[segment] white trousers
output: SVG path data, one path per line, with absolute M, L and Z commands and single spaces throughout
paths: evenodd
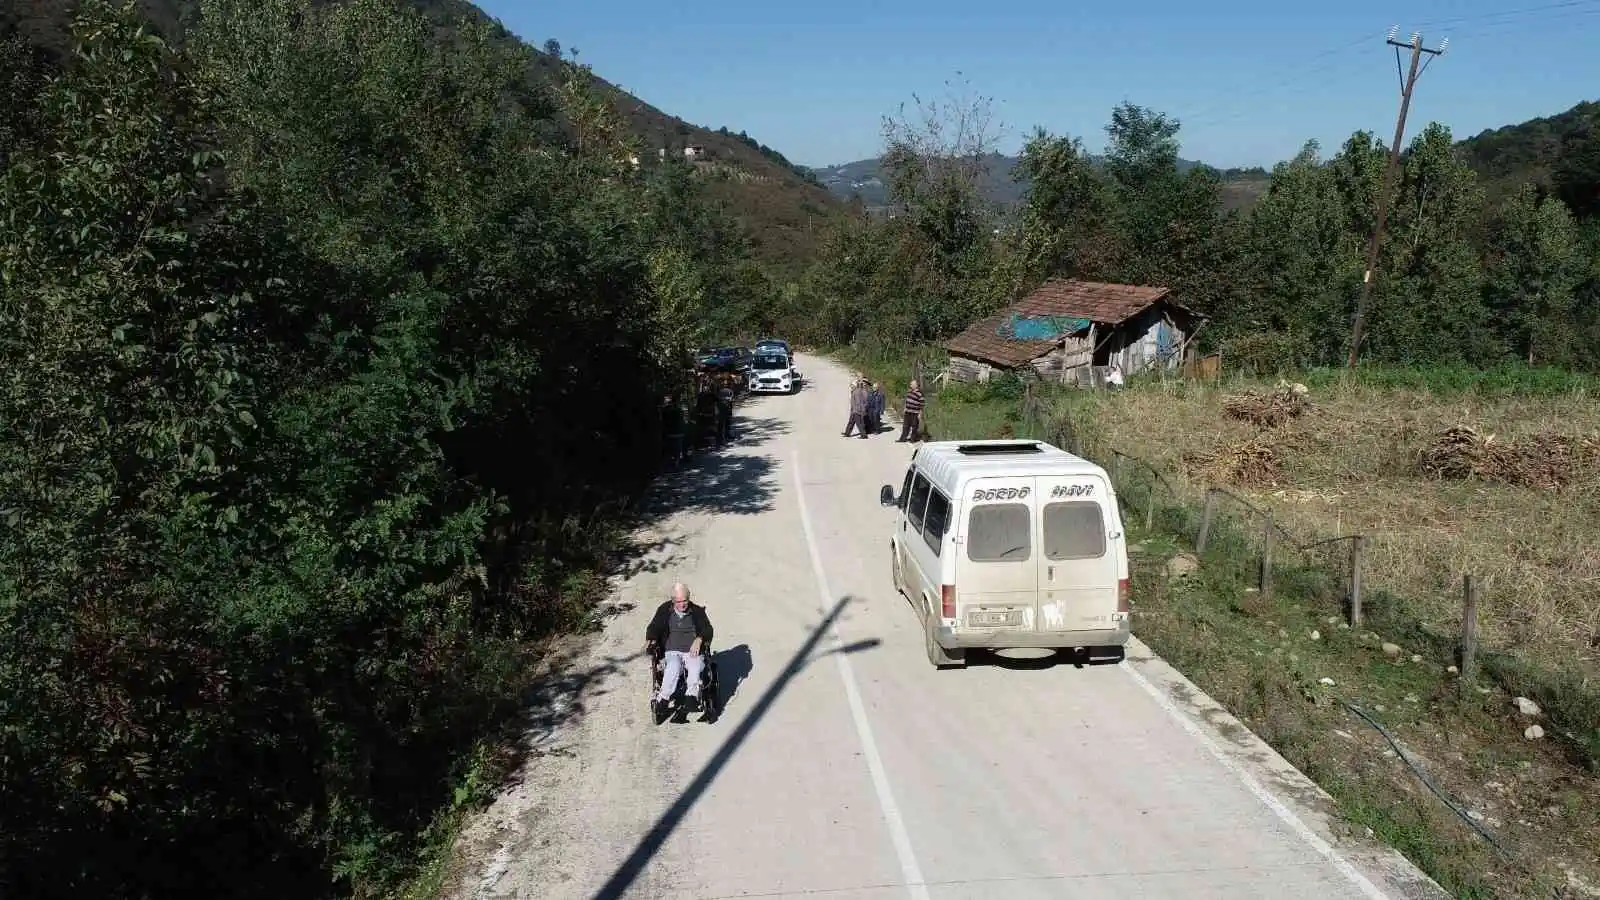
M 662 680 L 658 698 L 664 701 L 670 699 L 676 688 L 681 673 L 687 668 L 686 696 L 698 698 L 704 661 L 704 654 L 692 654 L 682 651 L 665 651 Z

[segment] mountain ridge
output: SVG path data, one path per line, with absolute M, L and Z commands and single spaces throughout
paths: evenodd
M 881 177 L 881 156 L 811 169 L 818 181 L 842 200 L 849 201 L 856 195 L 869 210 L 881 210 L 889 207 L 888 190 Z M 1024 198 L 1028 183 L 1013 181 L 1012 174 L 1021 157 L 996 153 L 988 154 L 989 172 L 981 181 L 985 196 L 1004 209 L 1012 208 Z M 1262 168 L 1248 169 L 1216 169 L 1224 180 L 1223 203 L 1225 209 L 1245 205 L 1263 190 L 1270 179 L 1270 171 Z M 1209 164 L 1180 157 L 1177 170 L 1184 172 Z M 1088 159 L 1097 164 L 1103 162 L 1104 155 L 1090 154 Z

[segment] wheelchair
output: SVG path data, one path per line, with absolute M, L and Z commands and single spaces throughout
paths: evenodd
M 699 697 L 704 720 L 714 719 L 722 711 L 717 666 L 712 645 L 708 643 L 702 646 L 700 654 L 703 661 L 701 668 Z M 648 698 L 653 714 L 655 709 L 654 700 L 659 692 L 664 675 L 665 648 L 661 645 L 653 643 L 650 648 L 651 687 Z M 686 693 L 687 679 L 687 670 L 685 670 L 668 702 L 672 712 L 667 718 L 681 710 Z

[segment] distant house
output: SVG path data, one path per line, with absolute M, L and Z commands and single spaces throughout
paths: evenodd
M 699 146 L 686 146 L 683 151 L 685 158 L 690 160 L 703 159 L 709 155 L 705 147 Z
M 1101 384 L 1108 369 L 1116 363 L 1126 375 L 1155 368 L 1177 369 L 1190 350 L 1192 337 L 1206 318 L 1171 299 L 1170 288 L 1051 279 L 1012 306 L 974 324 L 944 345 L 951 355 L 947 372 L 953 381 L 986 381 L 996 372 L 1020 371 L 1051 380 L 1094 386 Z

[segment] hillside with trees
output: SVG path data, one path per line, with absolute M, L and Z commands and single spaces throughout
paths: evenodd
M 844 212 L 844 203 L 820 186 L 805 168 L 794 165 L 780 153 L 740 131 L 700 126 L 663 112 L 585 67 L 588 91 L 608 104 L 634 140 L 634 152 L 643 167 L 658 164 L 664 153 L 682 159 L 684 148 L 701 147 L 706 153 L 694 171 L 708 183 L 708 195 L 725 209 L 741 229 L 756 258 L 772 271 L 793 273 L 814 254 L 823 225 Z M 68 18 L 76 0 L 22 0 L 0 12 L 0 31 L 16 30 L 25 41 L 56 60 L 69 56 Z M 503 25 L 466 0 L 403 0 L 428 20 L 436 39 L 448 39 L 462 22 L 485 26 L 493 42 L 524 47 Z M 187 31 L 197 26 L 204 15 L 202 0 L 134 0 L 137 10 L 163 37 L 181 48 Z M 563 47 L 559 40 L 549 39 L 527 53 L 529 83 L 537 84 L 561 77 L 569 62 L 581 61 L 581 48 Z
M 1592 193 L 1584 193 L 1584 189 L 1600 182 L 1600 102 L 1585 101 L 1562 113 L 1483 132 L 1461 142 L 1460 146 L 1467 164 L 1485 179 L 1490 195 L 1497 196 L 1515 192 L 1523 183 L 1532 183 L 1542 190 L 1567 191 L 1561 198 L 1576 212 L 1592 216 L 1600 202 Z
M 447 842 L 454 821 L 495 785 L 497 732 L 517 708 L 540 639 L 579 626 L 597 596 L 619 515 L 658 469 L 661 398 L 683 388 L 689 351 L 724 324 L 716 311 L 756 307 L 770 289 L 737 224 L 709 194 L 714 184 L 681 160 L 635 169 L 633 131 L 581 65 L 542 58 L 474 16 L 443 30 L 394 0 L 206 0 L 178 48 L 153 34 L 137 6 L 84 0 L 66 43 L 37 42 L 39 20 L 9 22 L 0 64 L 0 160 L 0 522 L 0 896 L 39 898 L 385 896 Z

